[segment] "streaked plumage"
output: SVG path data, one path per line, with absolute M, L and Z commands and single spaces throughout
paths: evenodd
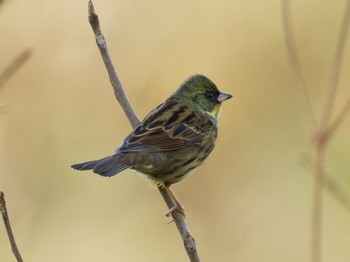
M 129 168 L 139 171 L 158 184 L 168 187 L 172 184 L 177 183 L 199 166 L 208 156 L 213 150 L 217 136 L 217 119 L 220 113 L 221 106 L 221 102 L 230 98 L 230 95 L 219 92 L 215 84 L 206 77 L 202 75 L 193 75 L 185 81 L 173 95 L 147 115 L 140 125 L 131 132 L 120 146 L 116 150 L 114 155 L 101 159 L 73 165 L 73 168 L 79 170 L 87 170 L 91 169 L 96 173 L 100 175 L 109 177 Z

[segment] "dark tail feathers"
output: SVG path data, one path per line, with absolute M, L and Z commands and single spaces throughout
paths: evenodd
M 110 177 L 119 173 L 122 171 L 131 167 L 131 165 L 127 163 L 120 162 L 118 156 L 110 156 L 105 158 L 86 162 L 72 165 L 71 167 L 74 169 L 82 171 L 86 170 L 90 170 L 92 169 L 94 173 L 96 173 L 102 176 Z

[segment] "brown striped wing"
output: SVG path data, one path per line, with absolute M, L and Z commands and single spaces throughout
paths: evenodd
M 212 126 L 212 123 L 205 117 L 195 112 L 189 107 L 173 100 L 168 100 L 152 111 L 132 133 L 127 137 L 121 146 L 117 149 L 117 153 L 128 152 L 158 152 L 175 151 L 190 146 L 198 146 L 202 144 L 206 134 L 206 130 Z

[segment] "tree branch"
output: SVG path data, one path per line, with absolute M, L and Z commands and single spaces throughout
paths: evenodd
M 5 85 L 5 84 L 18 70 L 29 58 L 31 56 L 32 50 L 30 49 L 26 49 L 17 56 L 0 74 L 0 88 Z M 18 248 L 16 244 L 15 240 L 10 223 L 10 220 L 8 214 L 4 194 L 1 190 L 0 195 L 0 212 L 2 216 L 7 233 L 12 250 L 13 253 L 18 262 L 24 262 L 21 256 Z M 0 5 L 2 2 L 0 0 Z M 1 110 L 1 105 L 0 108 Z
M 349 29 L 350 15 L 350 1 L 348 0 L 346 4 L 346 8 L 345 8 L 342 22 L 341 27 L 338 38 L 337 46 L 335 52 L 328 82 L 328 92 L 325 97 L 324 108 L 320 125 L 319 131 L 321 135 L 325 135 L 330 121 L 331 115 L 333 108 L 336 92 L 338 85 L 340 71 L 341 69 L 344 51 Z M 325 136 L 324 139 L 328 139 Z
M 23 260 L 21 256 L 18 248 L 16 244 L 15 240 L 11 227 L 9 217 L 7 211 L 5 199 L 4 194 L 1 190 L 0 195 L 0 210 L 5 226 L 11 246 L 13 253 L 16 258 L 18 262 L 23 262 Z
M 297 50 L 292 26 L 292 22 L 290 12 L 290 0 L 283 0 L 282 3 L 282 14 L 284 29 L 285 41 L 289 58 L 290 63 L 294 74 L 294 78 L 296 81 L 297 94 L 299 97 L 300 104 L 302 113 L 303 113 L 307 128 L 308 128 L 309 136 L 312 138 L 315 133 L 317 126 L 313 111 L 311 106 L 310 99 L 308 94 L 304 77 L 299 59 Z
M 335 52 L 328 82 L 328 92 L 326 95 L 323 110 L 321 117 L 320 125 L 318 126 L 313 116 L 311 106 L 307 92 L 305 82 L 303 77 L 292 30 L 290 14 L 290 0 L 284 0 L 282 4 L 282 11 L 287 49 L 289 54 L 290 61 L 296 78 L 298 79 L 299 93 L 305 120 L 308 125 L 311 142 L 313 147 L 314 155 L 313 170 L 314 168 L 313 195 L 311 230 L 311 262 L 320 262 L 322 259 L 322 232 L 323 186 L 325 185 L 343 204 L 346 203 L 346 199 L 334 182 L 330 183 L 325 176 L 324 167 L 324 162 L 326 146 L 329 140 L 344 118 L 350 107 L 350 98 L 337 116 L 334 121 L 330 123 L 331 115 L 334 106 L 334 102 L 340 74 L 344 51 L 346 41 L 349 27 L 350 15 L 350 0 L 347 1 L 347 5 L 345 9 L 340 32 L 339 33 L 337 46 Z
M 27 49 L 22 52 L 0 73 L 0 87 L 1 87 L 9 80 L 12 75 L 16 73 L 19 68 L 28 60 L 32 53 L 32 49 Z
M 332 137 L 332 136 L 338 128 L 347 114 L 350 110 L 350 96 L 347 101 L 345 103 L 343 107 L 340 111 L 336 116 L 332 123 L 329 126 L 325 132 L 325 137 L 328 138 Z
M 127 98 L 121 83 L 118 77 L 108 51 L 107 44 L 103 35 L 101 31 L 98 17 L 94 10 L 94 5 L 93 7 L 92 1 L 89 1 L 88 6 L 88 11 L 89 17 L 88 15 L 89 22 L 93 30 L 95 37 L 96 43 L 100 51 L 103 60 L 107 70 L 111 84 L 113 88 L 115 96 L 117 100 L 121 106 L 131 125 L 134 128 L 138 126 L 140 122 L 137 117 L 132 108 Z
M 116 99 L 120 104 L 130 123 L 133 128 L 137 127 L 140 123 L 129 102 L 128 101 L 121 83 L 117 75 L 110 57 L 105 39 L 101 31 L 98 17 L 95 12 L 93 4 L 91 0 L 90 0 L 88 4 L 88 8 L 89 22 L 93 30 L 97 44 L 104 62 L 109 75 L 110 81 L 112 85 Z M 184 243 L 184 246 L 189 257 L 190 261 L 194 261 L 198 262 L 200 261 L 198 253 L 196 247 L 194 238 L 190 234 L 188 227 L 183 216 L 177 212 L 173 212 L 172 216 Z M 175 203 L 170 194 L 162 187 L 158 187 L 161 194 L 169 209 L 175 205 Z

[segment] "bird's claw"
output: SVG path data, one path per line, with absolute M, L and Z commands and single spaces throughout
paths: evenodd
M 168 217 L 176 211 L 180 213 L 183 217 L 185 217 L 185 213 L 184 212 L 185 209 L 181 204 L 177 203 L 165 213 L 165 216 Z

